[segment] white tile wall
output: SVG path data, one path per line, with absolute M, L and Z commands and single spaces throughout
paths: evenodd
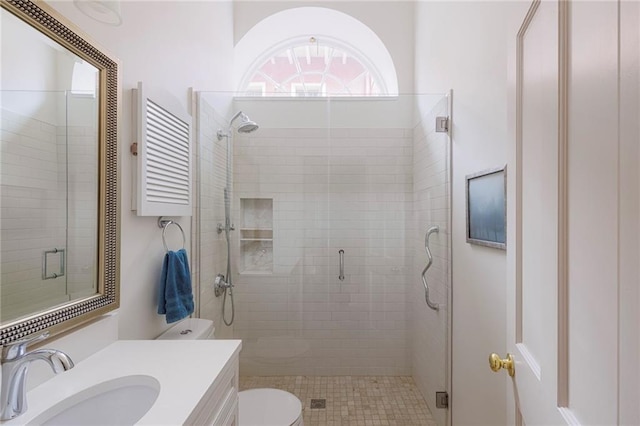
M 200 246 L 194 251 L 196 258 L 191 261 L 194 283 L 199 283 L 200 311 L 200 317 L 213 320 L 216 331 L 216 338 L 228 338 L 233 336 L 233 326 L 228 327 L 223 324 L 222 317 L 222 297 L 215 298 L 213 282 L 218 273 L 226 274 L 226 242 L 224 234 L 217 234 L 217 223 L 224 223 L 224 200 L 223 191 L 225 186 L 226 168 L 226 140 L 218 141 L 216 137 L 217 130 L 228 126 L 226 119 L 211 106 L 204 97 L 200 97 L 198 104 L 199 111 L 198 118 L 198 163 L 199 171 L 196 184 L 199 192 L 196 203 L 194 216 L 197 226 L 192 226 L 196 243 Z M 231 318 L 230 300 L 227 300 L 227 320 Z
M 86 126 L 67 127 L 32 119 L 2 108 L 2 153 L 1 160 L 2 174 L 0 204 L 2 217 L 0 246 L 2 286 L 1 309 L 3 321 L 25 315 L 56 303 L 63 303 L 71 298 L 82 297 L 95 292 L 96 262 L 95 240 L 97 236 L 96 225 L 97 205 L 96 201 L 97 175 L 95 132 L 93 128 Z M 54 248 L 66 248 L 66 276 L 42 281 L 42 251 Z M 49 255 L 54 271 L 59 261 L 59 255 Z M 71 214 L 67 217 L 67 204 Z M 67 225 L 71 232 L 67 233 Z
M 446 410 L 435 408 L 435 392 L 446 390 L 448 308 L 447 296 L 450 279 L 450 265 L 448 241 L 450 232 L 448 213 L 449 198 L 448 179 L 447 138 L 445 133 L 435 133 L 435 116 L 447 116 L 447 98 L 442 98 L 414 130 L 413 163 L 413 223 L 414 231 L 410 242 L 413 253 L 413 266 L 407 294 L 410 307 L 410 332 L 412 374 L 417 385 L 423 394 L 438 425 L 446 425 Z M 440 228 L 439 233 L 430 235 L 430 248 L 434 258 L 433 263 L 426 276 L 430 289 L 430 299 L 440 305 L 440 311 L 433 311 L 426 305 L 423 285 L 420 277 L 427 260 L 424 244 L 426 229 L 437 224 Z
M 244 339 L 241 360 L 242 374 L 369 375 L 401 375 L 410 373 L 406 336 L 406 316 L 405 279 L 410 264 L 405 246 L 407 222 L 412 202 L 412 132 L 404 129 L 338 129 L 331 131 L 322 128 L 300 129 L 262 128 L 254 134 L 236 137 L 234 182 L 236 207 L 240 198 L 274 198 L 273 275 L 239 274 L 236 280 L 237 313 L 234 336 Z M 339 281 L 338 252 L 345 249 L 345 281 Z
M 59 171 L 59 156 L 55 125 L 32 119 L 2 109 L 2 153 L 1 162 L 2 172 L 0 208 L 2 213 L 0 250 L 2 262 L 1 269 L 2 280 L 1 317 L 4 321 L 28 314 L 47 306 L 51 300 L 61 303 L 67 300 L 66 295 L 65 278 L 42 281 L 42 252 L 44 248 L 65 247 L 65 200 L 61 195 L 65 188 L 64 181 L 59 181 L 59 173 L 64 173 L 64 168 Z

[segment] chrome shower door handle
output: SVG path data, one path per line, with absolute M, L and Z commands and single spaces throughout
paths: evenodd
M 427 272 L 431 266 L 433 262 L 433 258 L 429 246 L 429 238 L 432 233 L 439 233 L 439 226 L 433 226 L 427 230 L 425 237 L 425 250 L 428 258 L 428 262 L 423 270 L 421 275 L 422 281 L 424 287 L 425 295 L 425 299 L 426 303 L 430 309 L 437 311 L 439 310 L 439 305 L 431 301 L 429 293 L 430 293 L 430 289 L 425 276 Z
M 44 251 L 42 261 L 42 280 L 54 279 L 65 275 L 65 268 L 66 262 L 65 257 L 66 253 L 66 249 L 61 249 L 56 248 Z M 58 272 L 50 274 L 48 272 L 48 254 L 59 254 L 59 263 Z
M 339 253 L 339 277 L 338 277 L 340 281 L 344 281 L 345 277 L 344 272 L 344 250 L 342 249 L 340 249 L 338 253 Z

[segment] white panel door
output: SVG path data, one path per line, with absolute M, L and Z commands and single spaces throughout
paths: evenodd
M 619 16 L 621 3 L 617 1 L 572 1 L 567 18 L 570 34 L 567 94 L 567 155 L 565 167 L 567 171 L 567 228 L 566 233 L 567 255 L 567 296 L 566 311 L 568 352 L 566 363 L 566 404 L 581 424 L 600 425 L 618 425 L 619 376 L 627 373 L 621 370 L 619 340 L 626 338 L 619 333 L 619 303 L 621 255 L 624 250 L 620 245 L 621 235 L 629 231 L 619 222 L 624 209 L 620 204 L 621 199 L 619 105 Z
M 634 209 L 621 202 L 621 161 L 619 86 L 620 3 L 613 1 L 590 2 L 534 1 L 518 33 L 515 75 L 514 147 L 509 165 L 508 200 L 508 327 L 507 344 L 515 363 L 515 376 L 511 379 L 517 410 L 514 421 L 518 424 L 537 425 L 588 424 L 619 425 L 621 413 L 618 388 L 620 347 L 619 292 L 625 285 L 620 276 L 625 247 L 620 236 L 626 231 L 620 221 Z M 638 167 L 638 157 L 631 161 Z
M 509 213 L 508 222 L 511 226 L 508 240 L 509 290 L 508 299 L 508 347 L 515 360 L 516 373 L 514 379 L 515 400 L 527 425 L 543 424 L 552 425 L 564 423 L 562 415 L 557 409 L 558 371 L 558 355 L 562 349 L 559 343 L 558 291 L 561 268 L 559 241 L 562 226 L 560 212 L 563 207 L 560 203 L 562 178 L 559 163 L 561 159 L 562 136 L 558 130 L 561 123 L 559 99 L 560 88 L 559 63 L 560 49 L 558 23 L 561 12 L 559 2 L 536 2 L 532 4 L 518 35 L 516 74 L 516 132 L 515 167 L 509 167 L 509 196 Z

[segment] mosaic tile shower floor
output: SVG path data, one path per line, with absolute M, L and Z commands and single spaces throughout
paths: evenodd
M 436 425 L 422 396 L 411 377 L 377 376 L 249 376 L 240 378 L 240 391 L 255 388 L 275 388 L 294 393 L 303 402 L 303 416 L 305 426 L 415 426 L 436 426 Z M 311 399 L 326 399 L 326 409 L 311 409 Z

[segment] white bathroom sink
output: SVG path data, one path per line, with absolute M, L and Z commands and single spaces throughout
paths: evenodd
M 146 375 L 129 375 L 100 383 L 77 393 L 69 397 L 50 408 L 31 421 L 28 425 L 62 425 L 66 426 L 77 425 L 133 425 L 145 415 L 155 402 L 160 392 L 160 382 L 153 377 Z

